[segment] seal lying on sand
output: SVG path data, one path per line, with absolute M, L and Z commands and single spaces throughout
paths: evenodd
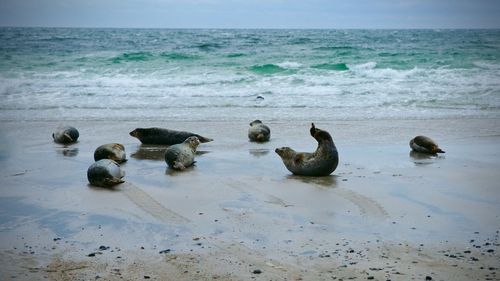
M 409 144 L 413 151 L 424 153 L 433 154 L 441 153 L 445 153 L 445 151 L 444 151 L 438 147 L 437 143 L 436 143 L 431 139 L 429 137 L 423 136 L 419 135 L 421 136 L 417 136 L 411 140 Z
M 191 136 L 182 143 L 170 146 L 165 153 L 165 160 L 169 167 L 174 168 L 172 169 L 182 170 L 194 164 L 195 163 L 194 159 L 196 151 L 197 146 L 201 143 L 197 136 Z
M 109 144 L 105 144 L 100 146 L 95 150 L 94 155 L 94 160 L 97 161 L 103 159 L 109 159 L 113 160 L 118 163 L 123 163 L 127 161 L 126 156 L 125 149 L 123 145 L 118 143 L 111 143 Z
M 189 132 L 172 130 L 168 129 L 160 128 L 137 128 L 131 132 L 130 131 L 130 135 L 137 138 L 144 144 L 169 145 L 179 144 L 185 141 L 188 137 L 192 136 L 196 136 L 202 144 L 203 143 L 213 141 L 213 139 L 208 138 Z
M 110 187 L 124 182 L 121 178 L 125 175 L 118 163 L 112 160 L 106 159 L 102 159 L 92 164 L 88 169 L 87 174 L 88 181 L 95 186 L 106 187 Z
M 288 147 L 277 148 L 275 151 L 281 158 L 287 169 L 294 174 L 306 176 L 326 176 L 332 173 L 336 168 L 338 164 L 338 152 L 331 136 L 328 132 L 315 127 L 313 122 L 310 131 L 311 136 L 317 140 L 318 146 L 314 153 L 301 152 L 297 152 Z
M 58 127 L 54 133 L 53 132 L 52 136 L 55 142 L 63 144 L 67 144 L 76 142 L 79 136 L 79 133 L 77 129 L 73 127 L 69 126 L 65 126 L 61 127 Z
M 269 140 L 270 138 L 270 131 L 269 127 L 265 125 L 259 120 L 255 120 L 250 123 L 250 127 L 248 130 L 248 136 L 250 140 L 250 141 L 261 142 L 265 142 Z

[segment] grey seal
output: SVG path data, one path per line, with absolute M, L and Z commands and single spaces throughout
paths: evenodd
M 269 141 L 270 137 L 270 131 L 269 127 L 263 124 L 261 120 L 255 120 L 250 123 L 250 127 L 248 130 L 248 137 L 250 141 L 259 142 L 264 142 Z
M 188 137 L 192 136 L 196 136 L 202 144 L 203 143 L 213 141 L 213 139 L 204 137 L 190 132 L 173 130 L 153 127 L 154 128 L 137 128 L 128 134 L 132 136 L 137 138 L 144 144 L 169 145 L 179 144 L 185 141 Z
M 79 133 L 77 129 L 71 126 L 60 126 L 62 127 L 58 127 L 52 135 L 53 138 L 56 143 L 67 144 L 76 142 L 79 136 Z
M 87 171 L 87 178 L 91 185 L 103 187 L 109 187 L 125 182 L 121 179 L 124 177 L 124 173 L 118 163 L 112 160 L 108 159 L 101 159 L 90 166 Z
M 436 145 L 438 144 L 428 137 L 420 135 L 410 140 L 409 144 L 413 151 L 418 152 L 430 154 L 445 153 L 438 145 Z
M 182 143 L 170 146 L 165 153 L 165 160 L 169 167 L 178 170 L 183 170 L 187 167 L 191 166 L 195 163 L 194 159 L 197 147 L 200 143 L 200 140 L 195 136 L 189 137 Z
M 328 132 L 315 127 L 313 122 L 310 131 L 311 136 L 317 140 L 318 144 L 316 151 L 312 153 L 304 152 L 297 152 L 291 148 L 285 147 L 277 148 L 275 151 L 281 158 L 287 169 L 295 175 L 310 176 L 326 176 L 331 174 L 336 169 L 339 160 L 338 156 L 338 152 L 331 136 Z
M 95 150 L 94 155 L 94 160 L 97 161 L 103 159 L 108 159 L 113 160 L 118 163 L 123 163 L 127 161 L 126 156 L 125 149 L 123 145 L 118 143 L 108 143 L 110 144 L 105 144 L 100 146 Z

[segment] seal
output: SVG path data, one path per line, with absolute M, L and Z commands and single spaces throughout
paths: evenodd
M 191 136 L 196 136 L 202 144 L 203 143 L 213 141 L 213 139 L 204 137 L 190 132 L 173 130 L 153 127 L 154 128 L 137 128 L 129 133 L 132 137 L 136 137 L 144 144 L 166 145 L 170 145 L 179 144 L 183 142 Z
M 420 135 L 410 140 L 409 144 L 413 151 L 418 152 L 430 154 L 445 153 L 431 138 L 424 136 Z
M 189 137 L 182 143 L 170 146 L 165 153 L 165 160 L 169 167 L 178 170 L 183 170 L 187 167 L 191 166 L 195 163 L 194 159 L 197 147 L 200 143 L 200 140 L 195 136 Z
M 101 159 L 90 166 L 87 171 L 87 177 L 90 184 L 96 186 L 105 187 L 109 187 L 125 182 L 122 180 L 124 173 L 119 164 L 112 160 L 108 159 Z
M 108 159 L 113 160 L 118 163 L 123 163 L 127 161 L 126 156 L 125 149 L 123 145 L 118 143 L 108 143 L 110 144 L 105 144 L 100 146 L 95 150 L 94 155 L 94 160 L 97 161 L 103 159 Z
M 248 130 L 248 137 L 250 141 L 257 142 L 264 142 L 269 141 L 270 137 L 270 131 L 269 127 L 263 124 L 261 120 L 255 120 L 250 123 L 250 127 Z
M 63 127 L 58 127 L 52 135 L 53 138 L 56 143 L 67 144 L 76 142 L 79 136 L 79 133 L 77 129 L 71 126 L 61 126 Z
M 318 142 L 318 146 L 315 152 L 311 153 L 305 152 L 297 152 L 289 147 L 285 147 L 277 148 L 275 151 L 281 158 L 284 164 L 289 171 L 296 175 L 309 176 L 326 176 L 331 174 L 336 168 L 338 164 L 338 152 L 331 136 L 328 132 L 315 127 L 313 122 L 310 131 L 311 136 Z

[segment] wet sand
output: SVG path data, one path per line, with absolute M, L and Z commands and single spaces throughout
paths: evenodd
M 331 177 L 311 178 L 290 175 L 273 150 L 287 145 L 299 151 L 313 151 L 317 144 L 308 134 L 310 122 L 263 121 L 272 129 L 271 141 L 262 144 L 247 142 L 248 122 L 133 122 L 77 121 L 64 123 L 76 127 L 80 132 L 79 143 L 67 146 L 52 142 L 51 134 L 59 122 L 0 122 L 0 276 L 5 280 L 336 280 L 499 280 L 500 180 L 500 119 L 466 119 L 461 120 L 396 120 L 316 122 L 316 126 L 331 133 L 339 150 L 340 164 Z M 196 166 L 179 173 L 168 169 L 163 159 L 165 147 L 144 145 L 127 134 L 135 128 L 152 126 L 191 131 L 216 140 L 199 146 Z M 111 190 L 89 186 L 85 171 L 93 162 L 93 150 L 103 143 L 118 142 L 124 144 L 129 160 L 124 166 L 126 182 Z M 407 142 L 418 133 L 435 139 L 447 153 L 438 157 L 428 157 L 411 153 Z

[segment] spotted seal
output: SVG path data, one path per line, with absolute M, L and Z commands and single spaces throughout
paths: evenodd
M 108 159 L 101 159 L 90 166 L 87 171 L 87 178 L 91 185 L 103 187 L 109 187 L 125 182 L 121 179 L 124 177 L 124 173 L 118 163 L 112 160 Z
M 62 127 L 58 127 L 52 135 L 53 138 L 56 143 L 67 144 L 76 142 L 79 136 L 79 133 L 77 129 L 71 126 L 60 126 Z
M 331 136 L 328 132 L 315 127 L 313 122 L 310 131 L 311 136 L 317 140 L 318 144 L 316 151 L 312 153 L 304 152 L 295 152 L 292 148 L 286 147 L 277 148 L 275 151 L 281 158 L 287 169 L 294 174 L 305 176 L 326 176 L 332 173 L 336 168 L 338 164 L 338 152 Z
M 123 145 L 118 143 L 108 143 L 110 144 L 105 144 L 100 146 L 95 150 L 94 155 L 94 160 L 97 161 L 103 159 L 109 159 L 113 160 L 118 163 L 123 163 L 127 161 L 126 156 L 125 149 Z
M 413 151 L 418 152 L 430 154 L 445 153 L 438 145 L 436 145 L 438 144 L 428 137 L 420 135 L 410 140 L 409 144 Z
M 144 144 L 166 145 L 170 145 L 179 144 L 185 141 L 188 137 L 192 136 L 196 136 L 202 144 L 203 143 L 213 141 L 213 139 L 204 137 L 190 132 L 173 130 L 153 127 L 154 128 L 137 128 L 129 133 L 132 137 L 136 137 Z
M 259 142 L 264 142 L 269 141 L 270 137 L 270 131 L 269 127 L 263 124 L 261 120 L 255 120 L 250 123 L 250 127 L 248 130 L 248 137 L 250 141 Z
M 165 160 L 169 167 L 179 170 L 183 170 L 187 167 L 191 166 L 195 163 L 194 159 L 197 147 L 200 143 L 200 140 L 195 136 L 189 137 L 182 143 L 170 146 L 165 153 Z

